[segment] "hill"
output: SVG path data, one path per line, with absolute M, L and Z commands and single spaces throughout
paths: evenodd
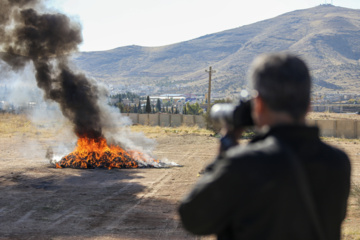
M 214 75 L 213 88 L 214 92 L 229 94 L 235 93 L 247 85 L 247 71 L 254 57 L 261 53 L 279 51 L 289 51 L 301 56 L 309 65 L 313 74 L 315 92 L 335 92 L 339 91 L 350 92 L 360 91 L 358 80 L 360 76 L 359 68 L 360 50 L 360 10 L 349 9 L 330 5 L 321 5 L 310 9 L 293 11 L 274 18 L 222 32 L 211 34 L 192 40 L 160 47 L 150 47 L 132 46 L 122 47 L 107 51 L 79 53 L 74 59 L 78 66 L 92 76 L 102 81 L 115 85 L 122 85 L 129 89 L 137 89 L 151 86 L 153 93 L 169 92 L 174 93 L 192 92 L 205 93 L 207 89 L 207 82 L 208 76 L 204 70 L 211 66 L 218 71 Z

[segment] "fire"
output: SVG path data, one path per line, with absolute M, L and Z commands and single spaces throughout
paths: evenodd
M 140 152 L 134 151 L 126 151 L 118 146 L 112 145 L 108 146 L 106 139 L 102 137 L 96 139 L 84 137 L 80 137 L 77 142 L 77 145 L 74 151 L 61 159 L 57 164 L 56 162 L 56 168 L 63 168 L 67 167 L 76 168 L 106 168 L 110 169 L 115 168 L 136 168 L 145 163 L 149 161 L 147 156 Z M 160 161 L 151 158 L 150 161 L 157 163 Z M 150 164 L 145 164 L 148 166 L 153 166 Z

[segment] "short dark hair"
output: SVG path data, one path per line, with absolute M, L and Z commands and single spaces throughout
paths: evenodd
M 259 56 L 254 62 L 251 72 L 251 79 L 254 89 L 257 90 L 259 95 L 270 109 L 274 111 L 285 112 L 289 114 L 294 120 L 298 120 L 302 117 L 306 115 L 310 102 L 311 80 L 308 68 L 303 60 L 294 55 L 286 53 L 274 53 Z

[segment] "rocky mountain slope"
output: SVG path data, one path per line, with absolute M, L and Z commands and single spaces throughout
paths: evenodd
M 150 47 L 132 46 L 122 47 L 107 51 L 79 53 L 74 59 L 78 66 L 92 76 L 113 85 L 122 84 L 130 88 L 138 86 L 156 86 L 156 91 L 172 93 L 183 92 L 191 92 L 206 93 L 208 75 L 204 72 L 210 65 L 217 71 L 213 76 L 213 92 L 230 94 L 237 92 L 247 85 L 247 74 L 249 66 L 254 57 L 261 53 L 279 51 L 289 51 L 299 55 L 306 60 L 311 69 L 314 81 L 314 91 L 329 92 L 344 91 L 342 92 L 360 91 L 359 81 L 360 75 L 359 67 L 360 59 L 360 10 L 349 9 L 327 5 L 322 5 L 313 8 L 287 13 L 274 18 L 222 32 L 211 34 L 192 40 L 160 47 Z

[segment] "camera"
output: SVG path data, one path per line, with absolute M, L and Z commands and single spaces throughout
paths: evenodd
M 249 127 L 255 125 L 251 116 L 251 97 L 247 91 L 243 90 L 240 95 L 241 96 L 238 104 L 233 104 L 227 103 L 229 104 L 219 103 L 214 105 L 211 109 L 210 114 L 210 118 L 215 122 L 219 123 L 227 128 L 231 130 L 243 127 Z

